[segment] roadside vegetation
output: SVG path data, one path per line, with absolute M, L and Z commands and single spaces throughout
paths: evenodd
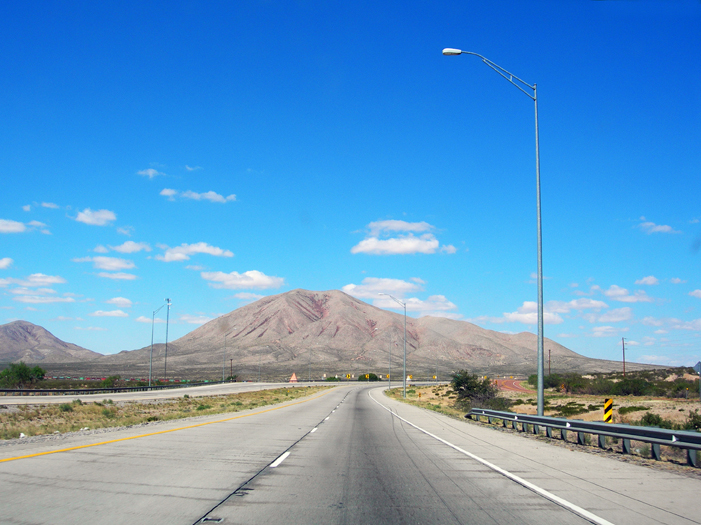
M 29 388 L 42 382 L 45 377 L 45 370 L 36 365 L 32 368 L 22 362 L 18 363 L 10 363 L 0 374 L 0 388 L 12 389 Z
M 18 405 L 8 406 L 0 404 L 0 440 L 19 438 L 21 434 L 28 436 L 43 435 L 93 429 L 135 425 L 156 421 L 165 421 L 195 416 L 231 413 L 277 404 L 307 396 L 322 391 L 328 386 L 286 388 L 242 393 L 221 396 L 191 397 L 187 394 L 180 398 L 145 402 L 132 401 L 126 402 L 115 402 L 109 399 L 93 402 L 83 402 L 79 399 L 67 403 L 44 405 Z
M 544 388 L 567 393 L 586 395 L 630 396 L 651 396 L 677 399 L 678 398 L 698 397 L 699 391 L 699 380 L 692 368 L 677 368 L 664 370 L 653 370 L 628 372 L 625 376 L 621 373 L 605 374 L 599 374 L 584 376 L 572 373 L 566 374 L 550 374 L 543 377 Z M 529 376 L 528 383 L 535 388 L 537 384 L 537 374 Z

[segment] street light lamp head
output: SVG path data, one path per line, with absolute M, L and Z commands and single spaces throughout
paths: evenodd
M 442 52 L 443 55 L 450 56 L 458 55 L 462 54 L 462 50 L 458 49 L 450 48 L 444 48 Z

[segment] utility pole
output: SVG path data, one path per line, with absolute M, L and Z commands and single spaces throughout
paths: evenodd
M 233 359 L 230 359 L 230 363 L 231 367 L 230 372 L 230 377 L 234 378 L 233 377 Z
M 548 349 L 548 375 L 551 375 L 551 349 Z
M 625 338 L 622 338 L 622 344 L 623 362 L 623 374 L 624 380 L 626 376 L 625 365 Z

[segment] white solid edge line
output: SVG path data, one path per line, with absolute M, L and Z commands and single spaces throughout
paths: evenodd
M 284 453 L 279 457 L 272 463 L 270 464 L 270 468 L 275 468 L 279 466 L 290 454 L 290 451 L 288 451 Z
M 311 433 L 315 433 L 313 432 L 317 431 L 318 427 L 313 428 L 310 432 Z
M 400 416 L 378 401 L 368 393 L 369 397 L 376 403 L 395 417 L 399 419 L 423 433 L 435 439 L 461 453 L 477 461 L 521 485 L 533 491 L 563 507 L 568 509 L 584 518 L 600 525 L 613 525 L 612 523 L 596 515 L 525 480 L 449 442 L 423 429 Z

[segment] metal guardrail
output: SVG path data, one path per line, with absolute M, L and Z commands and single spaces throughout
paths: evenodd
M 14 395 L 21 396 L 56 395 L 82 395 L 106 393 L 136 392 L 177 388 L 184 388 L 228 383 L 228 381 L 212 381 L 204 383 L 181 383 L 165 385 L 150 386 L 123 387 L 101 388 L 65 389 L 0 389 L 0 396 Z
M 500 419 L 505 428 L 510 423 L 513 429 L 519 430 L 518 426 L 520 423 L 522 432 L 528 432 L 530 424 L 532 433 L 539 434 L 541 426 L 545 428 L 545 432 L 548 438 L 553 438 L 553 430 L 559 431 L 561 440 L 567 440 L 567 432 L 576 432 L 578 445 L 586 445 L 586 435 L 596 435 L 598 439 L 598 447 L 606 449 L 606 436 L 622 440 L 622 453 L 631 454 L 631 440 L 640 441 L 650 444 L 652 459 L 661 460 L 660 446 L 663 445 L 685 449 L 687 454 L 687 464 L 698 467 L 697 451 L 701 449 L 701 433 L 688 431 L 676 431 L 651 427 L 642 427 L 620 424 L 613 424 L 601 422 L 592 422 L 544 416 L 539 416 L 484 409 L 473 409 L 464 417 L 479 420 L 486 416 L 490 425 L 494 419 Z

